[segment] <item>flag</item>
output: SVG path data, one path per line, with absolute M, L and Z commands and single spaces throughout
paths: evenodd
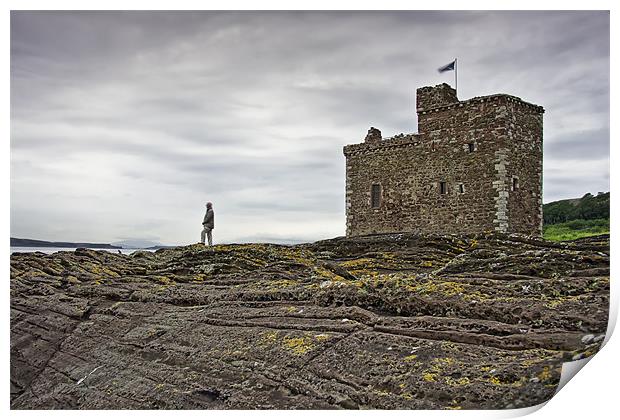
M 441 73 L 448 71 L 455 70 L 455 66 L 456 60 L 454 60 L 454 61 L 448 64 L 443 66 L 438 69 L 438 72 Z

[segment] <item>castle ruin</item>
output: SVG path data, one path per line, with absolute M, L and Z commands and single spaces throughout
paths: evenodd
M 379 130 L 371 127 L 363 143 L 344 146 L 346 165 L 346 235 L 351 236 L 379 233 L 409 232 L 443 234 L 464 234 L 488 232 L 519 233 L 538 236 L 542 235 L 542 176 L 543 108 L 506 94 L 498 94 L 459 101 L 455 90 L 445 83 L 434 87 L 417 88 L 418 133 L 398 135 L 384 140 Z

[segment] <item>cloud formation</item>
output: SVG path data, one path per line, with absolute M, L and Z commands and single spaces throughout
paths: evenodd
M 452 73 L 438 74 L 435 68 L 459 57 L 459 98 L 506 92 L 545 107 L 544 202 L 609 190 L 609 14 L 605 12 L 64 12 L 13 11 L 11 17 L 11 235 L 51 240 L 110 241 L 141 237 L 168 244 L 197 242 L 206 200 L 215 202 L 217 241 L 312 240 L 344 234 L 344 159 L 341 146 L 361 141 L 370 125 L 379 127 L 385 135 L 416 131 L 415 88 L 452 80 Z

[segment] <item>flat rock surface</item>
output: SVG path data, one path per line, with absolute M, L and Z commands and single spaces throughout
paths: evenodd
M 11 407 L 15 409 L 291 409 L 295 408 L 470 409 L 495 409 L 533 406 L 549 399 L 556 391 L 562 362 L 590 356 L 598 350 L 606 331 L 609 301 L 609 236 L 602 236 L 566 243 L 554 243 L 528 237 L 488 235 L 465 237 L 397 234 L 335 239 L 294 246 L 259 244 L 213 246 L 196 245 L 125 255 L 83 249 L 52 254 L 27 253 L 11 255 Z

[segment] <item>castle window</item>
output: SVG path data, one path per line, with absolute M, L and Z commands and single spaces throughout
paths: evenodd
M 460 194 L 464 194 L 465 192 L 464 185 L 463 183 L 459 183 L 458 186 L 458 190 Z
M 371 189 L 371 207 L 374 208 L 379 208 L 381 203 L 381 185 L 379 184 L 372 184 Z
M 447 194 L 447 182 L 443 181 L 442 180 L 439 184 L 440 188 L 440 194 Z
M 512 178 L 512 191 L 517 191 L 519 188 L 519 181 L 518 177 L 514 176 Z
M 468 150 L 470 153 L 475 151 L 475 144 L 473 143 L 468 143 Z

